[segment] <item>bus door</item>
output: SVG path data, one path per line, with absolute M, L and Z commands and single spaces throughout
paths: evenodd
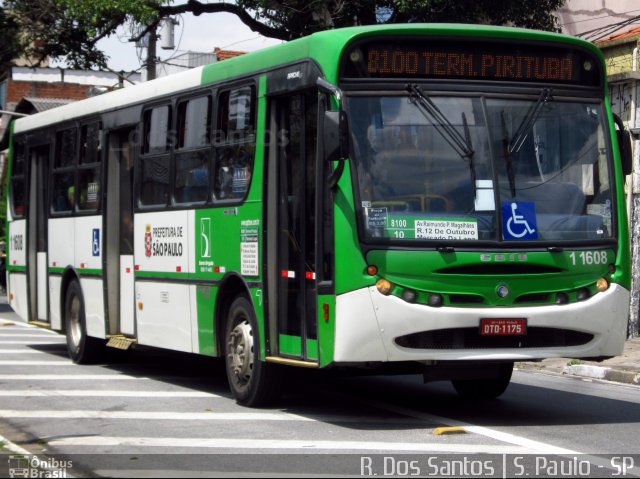
M 316 254 L 316 181 L 317 91 L 297 93 L 274 99 L 271 105 L 271 131 L 273 140 L 270 148 L 269 183 L 269 217 L 268 250 L 270 274 L 270 304 L 276 303 L 270 310 L 270 318 L 277 318 L 277 328 L 272 319 L 270 323 L 271 341 L 271 354 L 277 354 L 282 357 L 310 361 L 318 361 Z
M 30 177 L 28 216 L 28 254 L 27 259 L 29 294 L 29 321 L 49 322 L 48 306 L 47 235 L 48 177 L 49 167 L 49 145 L 33 147 L 29 151 Z
M 133 142 L 135 128 L 129 127 L 108 132 L 107 172 L 107 193 L 104 211 L 104 223 L 106 244 L 104 259 L 107 278 L 106 301 L 107 299 L 109 321 L 108 334 L 135 335 L 134 314 L 135 316 L 134 301 L 133 199 Z

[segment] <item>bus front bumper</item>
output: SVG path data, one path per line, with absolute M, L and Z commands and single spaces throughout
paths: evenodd
M 490 308 L 432 307 L 420 304 L 411 304 L 395 296 L 384 296 L 374 287 L 357 290 L 337 296 L 334 359 L 335 363 L 387 362 L 396 361 L 523 361 L 555 357 L 584 358 L 591 357 L 614 356 L 621 354 L 626 339 L 630 294 L 628 290 L 615 283 L 608 290 L 597 294 L 585 301 L 564 305 Z M 474 347 L 468 347 L 460 339 L 461 332 L 466 330 L 467 336 L 479 334 L 480 318 L 526 318 L 528 332 L 536 331 L 539 339 L 534 346 L 520 345 L 516 338 L 510 347 L 482 346 L 482 340 L 473 337 Z M 423 348 L 419 346 L 403 347 L 396 342 L 397 338 L 418 333 L 427 333 L 438 329 L 456 339 L 449 344 L 445 341 L 436 347 Z M 549 328 L 550 335 L 559 330 L 593 335 L 592 339 L 577 345 L 559 345 L 551 339 L 547 345 L 539 340 L 547 335 L 544 328 Z

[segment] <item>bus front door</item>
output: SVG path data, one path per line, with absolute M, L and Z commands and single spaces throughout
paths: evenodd
M 104 259 L 107 278 L 106 300 L 107 300 L 109 321 L 108 334 L 135 336 L 134 284 L 133 215 L 133 145 L 132 140 L 134 131 L 133 127 L 109 131 L 108 138 L 107 197 L 105 210 L 106 252 Z
M 29 294 L 29 321 L 49 322 L 48 305 L 47 236 L 47 205 L 48 198 L 47 182 L 49 167 L 49 145 L 31 147 L 29 152 L 30 172 L 29 204 L 28 209 L 28 254 L 27 259 Z
M 269 186 L 269 215 L 276 217 L 277 226 L 268 232 L 270 284 L 277 284 L 276 291 L 270 292 L 271 305 L 270 318 L 277 318 L 277 327 L 274 320 L 270 321 L 271 343 L 271 353 L 284 358 L 314 362 L 318 361 L 316 255 L 315 250 L 316 214 L 316 183 L 317 91 L 305 93 L 298 93 L 274 99 L 271 105 L 271 137 L 278 140 L 270 147 Z M 269 217 L 269 229 L 275 223 Z M 273 348 L 275 340 L 278 348 Z

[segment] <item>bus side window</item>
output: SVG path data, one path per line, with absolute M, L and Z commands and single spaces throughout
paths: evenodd
M 214 174 L 214 195 L 217 200 L 242 200 L 247 194 L 250 184 L 252 173 L 255 150 L 255 88 L 251 86 L 243 86 L 220 94 L 219 100 L 218 125 Z
M 169 197 L 170 163 L 169 148 L 169 131 L 171 127 L 171 106 L 163 105 L 145 111 L 143 117 L 143 143 L 141 148 L 140 169 L 140 205 L 166 205 Z
M 10 186 L 10 203 L 12 206 L 14 218 L 23 217 L 25 213 L 25 147 L 24 142 L 21 140 L 14 142 L 12 153 L 12 176 Z
M 76 198 L 75 179 L 77 144 L 77 127 L 72 127 L 57 132 L 54 161 L 53 182 L 53 192 L 52 197 L 51 210 L 56 213 L 69 213 L 74 211 Z
M 175 203 L 202 203 L 207 200 L 209 193 L 209 182 L 210 160 L 211 155 L 210 140 L 211 97 L 207 95 L 190 99 L 179 103 L 177 109 L 178 113 L 177 120 L 177 141 L 175 153 L 175 176 L 174 199 Z
M 101 124 L 98 122 L 82 126 L 81 131 L 79 172 L 78 177 L 79 199 L 79 210 L 95 210 L 99 208 L 100 190 L 101 180 L 100 175 L 101 145 Z

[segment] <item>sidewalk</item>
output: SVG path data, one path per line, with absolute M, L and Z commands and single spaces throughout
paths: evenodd
M 533 370 L 554 374 L 561 374 L 586 378 L 606 380 L 620 383 L 640 385 L 640 337 L 626 341 L 623 354 L 617 357 L 600 362 L 562 358 L 545 359 L 539 362 L 524 362 L 516 363 L 516 368 L 520 369 Z

